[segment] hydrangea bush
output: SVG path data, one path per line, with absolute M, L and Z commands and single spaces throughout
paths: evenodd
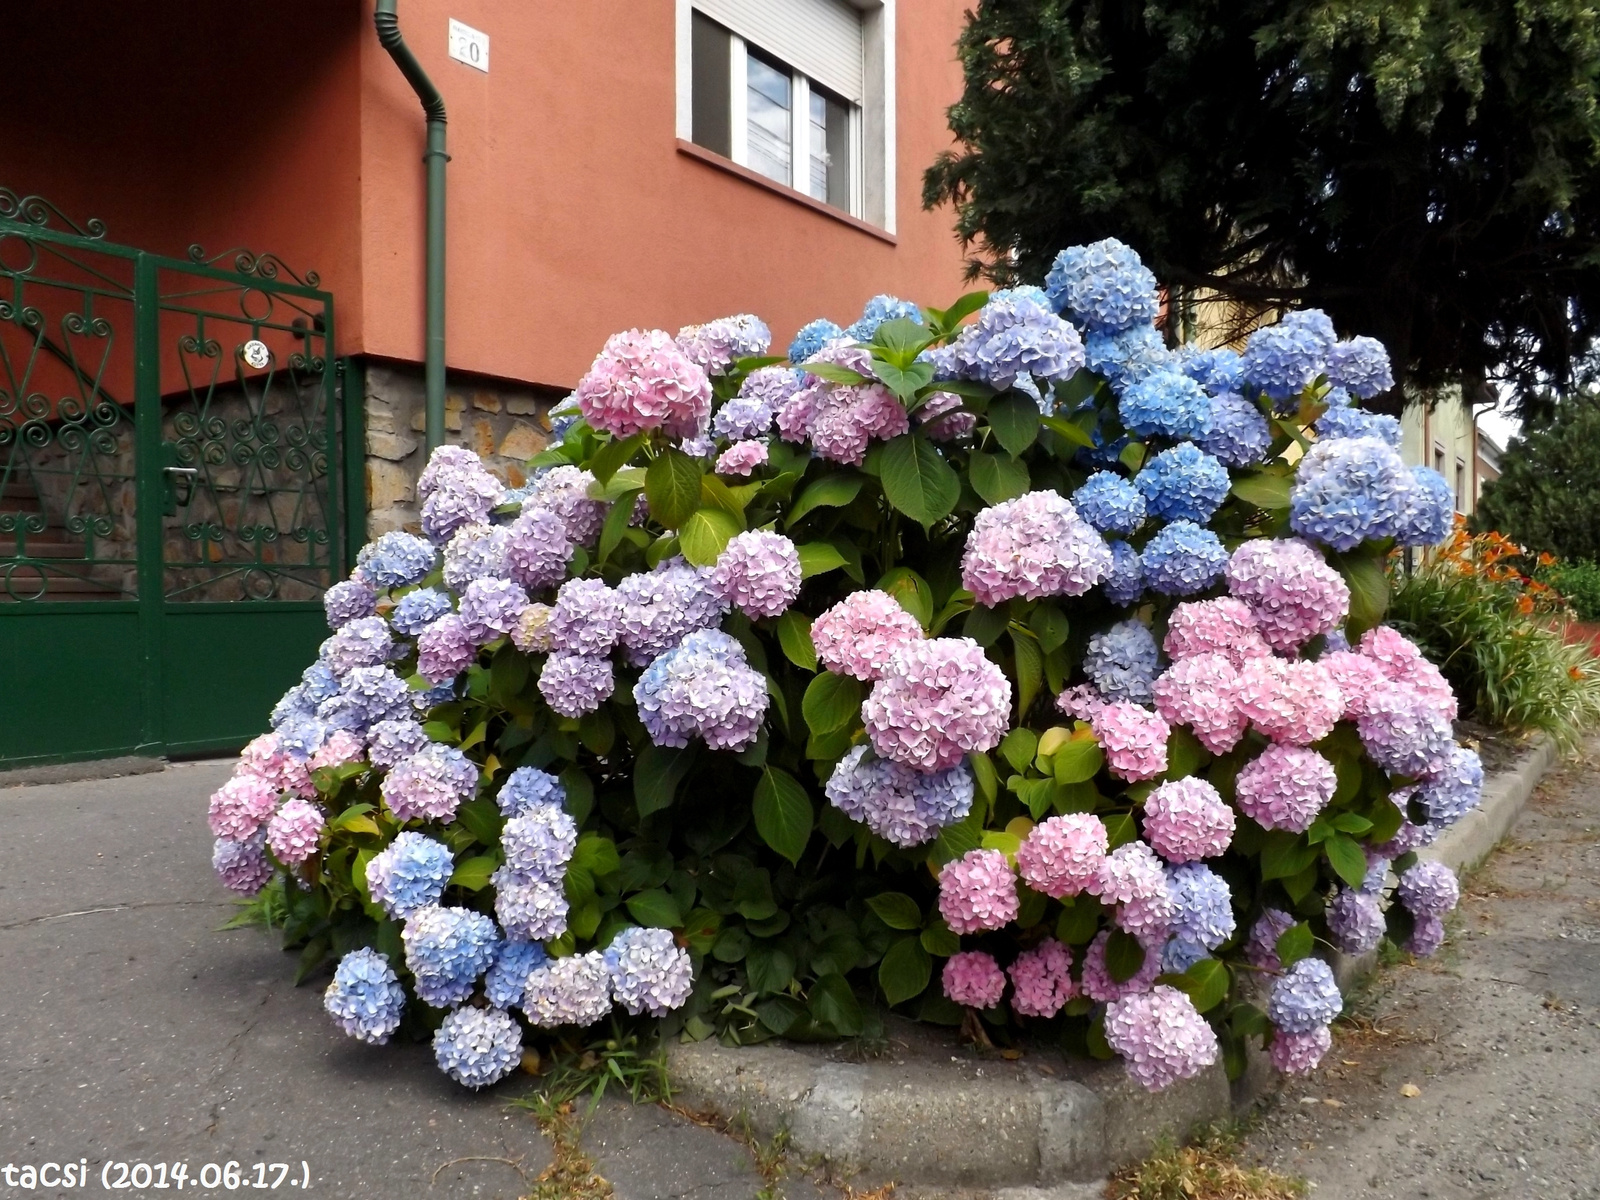
M 1044 287 L 968 296 L 943 311 L 876 296 L 853 325 L 813 321 L 780 358 L 757 317 L 613 336 L 555 421 L 558 443 L 534 460 L 530 484 L 508 492 L 468 450 L 440 448 L 421 477 L 422 534 L 386 533 L 326 597 L 332 636 L 210 805 L 217 873 L 238 894 L 275 889 L 305 974 L 336 961 L 326 1010 L 352 1037 L 431 1036 L 441 1070 L 472 1088 L 512 1071 L 525 1038 L 623 1013 L 666 1018 L 670 1033 L 735 1042 L 861 1035 L 889 1009 L 1000 1039 L 1047 1036 L 1086 1054 L 1121 1057 L 1140 1084 L 1158 1090 L 1221 1059 L 1238 1072 L 1253 1038 L 1284 1071 L 1308 1071 L 1327 1049 L 1341 999 L 1318 948 L 1362 952 L 1386 937 L 1421 953 L 1437 947 L 1456 882 L 1415 853 L 1477 802 L 1482 767 L 1451 735 L 1456 702 L 1435 667 L 1383 621 L 1389 551 L 1436 541 L 1449 529 L 1448 487 L 1400 460 L 1382 423 L 1348 415 L 1391 379 L 1381 345 L 1339 339 L 1322 313 L 1293 313 L 1234 350 L 1170 351 L 1160 339 L 1155 281 L 1126 246 L 1110 242 L 1063 251 Z

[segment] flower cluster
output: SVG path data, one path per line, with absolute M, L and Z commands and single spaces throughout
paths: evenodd
M 962 561 L 962 584 L 983 604 L 990 607 L 1016 597 L 1081 596 L 1104 577 L 1112 564 L 1109 548 L 1066 499 L 1055 492 L 1036 491 L 983 510 L 974 521 Z
M 970 769 L 964 764 L 929 773 L 871 755 L 867 746 L 857 746 L 842 758 L 825 785 L 827 799 L 845 815 L 866 825 L 872 832 L 903 848 L 924 844 L 945 827 L 965 818 L 971 808 L 975 789 Z

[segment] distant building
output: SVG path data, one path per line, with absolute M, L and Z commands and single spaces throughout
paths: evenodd
M 1479 428 L 1470 406 L 1465 403 L 1459 385 L 1445 388 L 1434 407 L 1415 402 L 1405 410 L 1402 419 L 1402 456 L 1408 464 L 1428 466 L 1439 472 L 1450 485 L 1454 494 L 1456 512 L 1464 516 L 1472 516 L 1484 484 L 1498 477 L 1501 447 Z

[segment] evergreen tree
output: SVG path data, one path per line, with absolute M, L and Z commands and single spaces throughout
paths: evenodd
M 958 44 L 967 85 L 949 117 L 958 142 L 925 175 L 925 203 L 954 202 L 975 275 L 1038 282 L 1059 247 L 1114 235 L 1131 244 L 1164 282 L 1222 293 L 1251 309 L 1285 305 L 1324 307 L 1344 333 L 1376 335 L 1390 347 L 1401 381 L 1424 387 L 1488 377 L 1565 387 L 1600 326 L 1600 10 L 1581 0 L 982 0 Z
M 1511 441 L 1502 458 L 1501 478 L 1485 485 L 1473 520 L 1476 528 L 1499 530 L 1533 551 L 1547 551 L 1564 558 L 1600 561 L 1600 396 L 1590 393 L 1561 398 L 1548 418 L 1526 425 L 1521 435 Z

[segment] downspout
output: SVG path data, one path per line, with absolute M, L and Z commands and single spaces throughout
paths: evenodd
M 446 109 L 441 95 L 405 42 L 400 30 L 396 9 L 398 0 L 376 0 L 374 22 L 378 38 L 420 100 L 426 119 L 426 147 L 423 157 L 426 169 L 425 350 L 425 444 L 429 454 L 444 442 L 446 369 L 445 334 L 446 162 Z

